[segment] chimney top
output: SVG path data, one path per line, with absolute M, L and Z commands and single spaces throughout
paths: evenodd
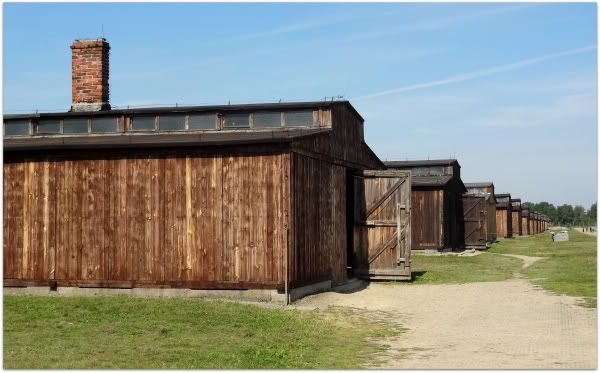
M 91 111 L 110 110 L 109 97 L 109 58 L 110 44 L 103 38 L 93 38 L 89 39 L 75 39 L 71 45 L 72 53 L 72 102 L 71 111 Z
M 105 38 L 84 38 L 80 39 L 75 39 L 71 45 L 71 49 L 80 48 L 100 47 L 103 46 L 110 48 L 108 43 Z

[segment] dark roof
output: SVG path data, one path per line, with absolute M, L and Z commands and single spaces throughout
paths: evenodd
M 475 192 L 469 191 L 463 194 L 463 198 L 485 198 L 483 199 L 487 201 L 491 199 L 492 199 L 495 204 L 496 202 L 494 197 L 492 193 L 479 192 Z
M 268 103 L 219 105 L 184 106 L 120 109 L 84 112 L 75 112 L 69 111 L 65 112 L 43 113 L 17 114 L 3 116 L 4 119 L 21 119 L 47 117 L 88 116 L 103 116 L 133 114 L 150 114 L 188 112 L 229 112 L 233 111 L 286 110 L 316 108 L 325 108 L 338 105 L 343 105 L 348 108 L 364 122 L 364 119 L 346 99 L 341 101 L 319 101 L 297 102 Z
M 464 184 L 467 189 L 470 188 L 477 188 L 490 187 L 494 187 L 493 183 L 491 182 L 476 182 L 472 183 L 464 183 Z
M 500 208 L 505 208 L 512 207 L 512 205 L 510 202 L 510 198 L 510 194 L 495 194 L 495 198 L 497 202 L 496 206 Z M 509 201 L 503 202 L 504 201 L 499 201 L 499 199 L 505 199 L 508 198 L 509 200 Z
M 443 186 L 448 184 L 452 180 L 453 176 L 451 175 L 444 176 L 412 176 L 412 186 Z
M 519 198 L 511 198 L 511 202 L 521 202 L 521 199 Z
M 322 134 L 331 131 L 331 127 L 308 126 L 304 127 L 259 128 L 237 128 L 213 130 L 188 130 L 180 132 L 124 132 L 120 131 L 109 133 L 85 133 L 74 135 L 55 134 L 45 135 L 4 137 L 4 149 L 9 151 L 14 150 L 26 150 L 60 148 L 104 148 L 124 146 L 130 147 L 167 146 L 188 146 L 279 142 L 284 142 L 301 137 Z M 82 112 L 41 113 L 18 115 L 5 115 L 3 120 L 46 118 L 64 118 L 74 116 L 96 117 L 103 116 L 114 116 L 142 114 L 154 115 L 163 114 L 223 113 L 242 112 L 277 111 L 328 108 L 338 105 L 346 107 L 359 118 L 363 119 L 348 101 L 312 101 L 308 102 L 259 103 L 253 104 L 189 106 L 122 109 Z
M 417 160 L 395 161 L 385 161 L 384 163 L 387 167 L 402 168 L 420 167 L 427 166 L 440 166 L 440 165 L 444 166 L 456 164 L 460 167 L 460 165 L 456 159 L 439 159 L 435 160 Z
M 137 147 L 184 146 L 238 144 L 283 142 L 288 142 L 296 138 L 322 134 L 332 131 L 332 128 L 282 128 L 271 130 L 257 130 L 245 131 L 235 130 L 205 131 L 201 133 L 194 132 L 176 133 L 118 133 L 107 135 L 94 135 L 86 134 L 82 136 L 45 136 L 21 138 L 4 138 L 4 150 L 20 150 L 66 148 L 109 148 L 117 146 Z

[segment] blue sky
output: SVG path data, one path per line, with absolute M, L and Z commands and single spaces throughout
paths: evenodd
M 525 201 L 580 204 L 587 208 L 597 199 L 597 98 L 596 3 L 543 4 L 539 3 L 435 4 L 150 4 L 4 3 L 3 36 L 3 112 L 10 113 L 69 109 L 70 103 L 70 43 L 75 38 L 105 36 L 111 44 L 111 100 L 112 106 L 174 104 L 313 100 L 343 94 L 365 118 L 366 141 L 382 160 L 456 157 L 461 164 L 463 182 L 493 181 L 498 192 L 509 192 Z

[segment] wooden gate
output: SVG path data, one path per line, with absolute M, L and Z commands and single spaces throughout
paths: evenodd
M 411 230 L 410 224 L 411 180 L 410 172 L 393 170 L 378 171 L 363 171 L 353 176 L 354 188 L 354 228 L 353 236 L 354 274 L 359 277 L 377 279 L 409 280 L 411 276 L 410 266 Z
M 486 247 L 486 237 L 485 230 L 486 226 L 485 205 L 485 197 L 473 196 L 463 196 L 465 246 L 469 248 L 478 247 Z

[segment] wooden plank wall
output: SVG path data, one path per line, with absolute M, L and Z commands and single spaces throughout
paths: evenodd
M 486 235 L 488 242 L 493 242 L 498 238 L 497 231 L 497 222 L 496 205 L 492 198 L 489 198 L 486 202 Z
M 444 207 L 444 213 L 443 218 L 444 226 L 444 248 L 451 248 L 454 250 L 460 250 L 464 248 L 464 216 L 462 200 L 462 191 L 458 194 L 455 189 L 456 188 L 450 187 L 444 190 L 443 189 Z
M 506 209 L 498 209 L 497 207 L 496 213 L 497 235 L 498 238 L 508 238 L 512 237 L 512 213 Z
M 331 106 L 331 111 L 323 111 L 322 117 L 331 123 L 332 132 L 323 135 L 308 137 L 305 139 L 299 139 L 294 141 L 294 147 L 299 151 L 306 151 L 311 152 L 332 162 L 343 163 L 347 168 L 364 169 L 384 169 L 384 166 L 374 153 L 365 148 L 362 143 L 364 142 L 363 121 L 344 104 L 340 104 Z
M 124 156 L 61 157 L 32 159 L 4 159 L 4 273 L 5 285 L 37 282 L 46 286 L 49 280 L 58 280 L 59 285 L 102 286 L 128 287 L 135 286 L 165 286 L 203 288 L 225 288 L 282 287 L 284 279 L 284 254 L 287 247 L 287 228 L 289 213 L 288 194 L 289 157 L 288 153 L 268 154 L 204 154 L 191 152 L 166 154 L 159 152 L 149 156 L 131 152 Z
M 328 162 L 299 154 L 293 153 L 292 173 L 293 177 L 292 190 L 294 244 L 293 250 L 290 254 L 290 278 L 291 286 L 331 279 L 335 282 L 342 282 L 346 280 L 347 253 L 346 202 L 346 169 Z
M 443 248 L 444 244 L 443 233 L 443 212 L 444 206 L 443 195 L 443 191 L 438 189 L 412 189 L 411 196 L 411 230 L 412 250 L 419 250 L 429 249 L 434 250 L 439 250 Z
M 47 278 L 54 275 L 56 269 L 55 256 L 55 243 L 53 233 L 56 226 L 56 214 L 53 207 L 56 199 L 54 180 L 55 167 L 53 162 L 44 161 L 28 163 L 4 163 L 4 240 L 3 244 L 4 254 L 4 277 L 26 278 L 38 280 Z
M 522 235 L 529 235 L 528 218 L 526 217 L 522 217 L 521 219 Z
M 468 247 L 484 247 L 485 249 L 487 239 L 486 236 L 486 228 L 487 230 L 486 218 L 484 214 L 486 201 L 484 196 L 463 196 L 464 227 L 465 229 L 465 245 Z
M 513 236 L 521 236 L 523 235 L 522 230 L 521 219 L 522 219 L 520 210 L 513 210 L 512 213 L 512 228 Z
M 389 278 L 410 276 L 409 260 L 410 254 L 410 242 L 402 236 L 383 251 L 379 251 L 383 246 L 404 229 L 410 234 L 409 230 L 407 210 L 399 210 L 399 206 L 409 207 L 410 189 L 410 180 L 409 176 L 387 177 L 355 177 L 353 181 L 353 215 L 355 219 L 353 231 L 353 264 L 358 273 L 367 274 L 377 277 L 383 276 Z M 376 204 L 382 197 L 386 197 L 379 206 L 373 209 L 367 217 L 368 209 Z M 407 259 L 408 263 L 398 264 L 398 256 Z M 393 187 L 400 182 L 400 186 L 393 192 Z M 369 263 L 371 256 L 373 260 Z M 400 223 L 400 232 L 398 227 Z

